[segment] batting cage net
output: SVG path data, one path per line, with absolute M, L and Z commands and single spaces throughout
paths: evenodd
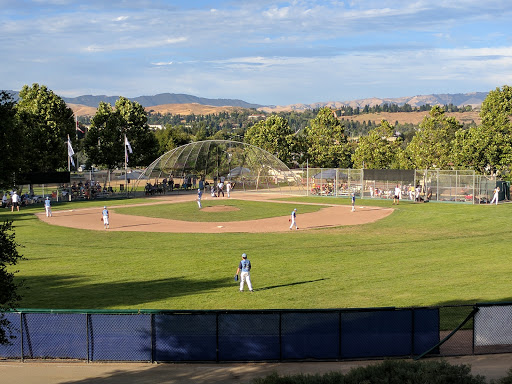
M 187 144 L 174 149 L 164 154 L 147 167 L 134 185 L 134 189 L 142 183 L 160 184 L 172 180 L 172 189 L 178 189 L 205 188 L 207 190 L 212 187 L 216 188 L 219 182 L 223 183 L 225 192 L 228 182 L 234 190 L 253 191 L 262 191 L 297 192 L 302 190 L 300 179 L 281 161 L 277 157 L 258 147 L 236 141 L 220 140 L 207 140 Z

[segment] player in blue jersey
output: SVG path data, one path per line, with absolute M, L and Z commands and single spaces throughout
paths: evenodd
M 243 292 L 244 286 L 244 280 L 247 284 L 248 288 L 250 292 L 254 292 L 253 291 L 252 285 L 250 277 L 251 263 L 248 259 L 247 261 L 247 256 L 244 252 L 242 255 L 242 259 L 239 264 L 236 274 L 237 276 L 240 272 L 240 292 Z
M 109 228 L 109 211 L 108 211 L 106 206 L 104 206 L 104 208 L 102 212 L 102 218 L 105 230 Z
M 51 203 L 49 197 L 46 197 L 44 204 L 45 207 L 46 217 L 52 217 Z
M 202 195 L 202 190 L 200 189 L 198 189 L 197 196 L 197 201 L 199 209 L 203 208 L 202 207 L 201 201 Z
M 292 211 L 290 220 L 291 222 L 290 229 L 291 231 L 294 225 L 297 230 L 299 229 L 296 223 L 296 214 L 297 210 L 296 208 Z

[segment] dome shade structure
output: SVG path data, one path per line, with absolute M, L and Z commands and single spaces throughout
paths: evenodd
M 292 192 L 303 192 L 301 180 L 281 161 L 277 157 L 258 147 L 240 142 L 224 140 L 207 140 L 187 144 L 176 148 L 162 155 L 147 167 L 136 182 L 135 189 L 141 180 L 159 185 L 164 178 L 173 178 L 175 184 L 179 184 L 180 188 L 193 187 L 193 179 L 197 182 L 203 180 L 205 185 L 213 185 L 223 178 L 235 185 L 235 190 L 245 190 Z

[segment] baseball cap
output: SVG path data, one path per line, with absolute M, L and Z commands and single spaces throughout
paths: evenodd
M 295 211 L 298 209 L 294 208 L 294 212 Z
M 246 253 L 243 253 L 242 256 L 242 258 L 247 258 L 247 257 Z
M 108 207 L 104 206 L 104 210 L 105 209 Z

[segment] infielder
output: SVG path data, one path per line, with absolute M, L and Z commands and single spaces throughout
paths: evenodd
M 51 203 L 49 197 L 46 197 L 44 204 L 45 206 L 46 217 L 52 217 Z
M 202 190 L 200 189 L 198 189 L 197 197 L 197 201 L 199 209 L 203 208 L 202 207 L 201 201 L 202 195 Z
M 297 210 L 295 207 L 291 214 L 291 222 L 290 229 L 291 231 L 294 225 L 297 231 L 299 229 L 296 222 L 296 214 Z
M 248 288 L 250 292 L 254 292 L 253 291 L 252 285 L 250 277 L 251 263 L 247 258 L 247 257 L 246 253 L 243 253 L 242 256 L 242 260 L 241 260 L 237 269 L 236 275 L 240 274 L 240 292 L 243 292 L 244 288 L 244 280 L 247 284 Z
M 355 193 L 352 193 L 351 196 L 352 208 L 352 212 L 355 212 L 355 202 L 356 198 L 355 197 Z
M 105 230 L 109 228 L 109 211 L 108 211 L 106 206 L 104 206 L 104 208 L 102 212 L 102 217 Z

